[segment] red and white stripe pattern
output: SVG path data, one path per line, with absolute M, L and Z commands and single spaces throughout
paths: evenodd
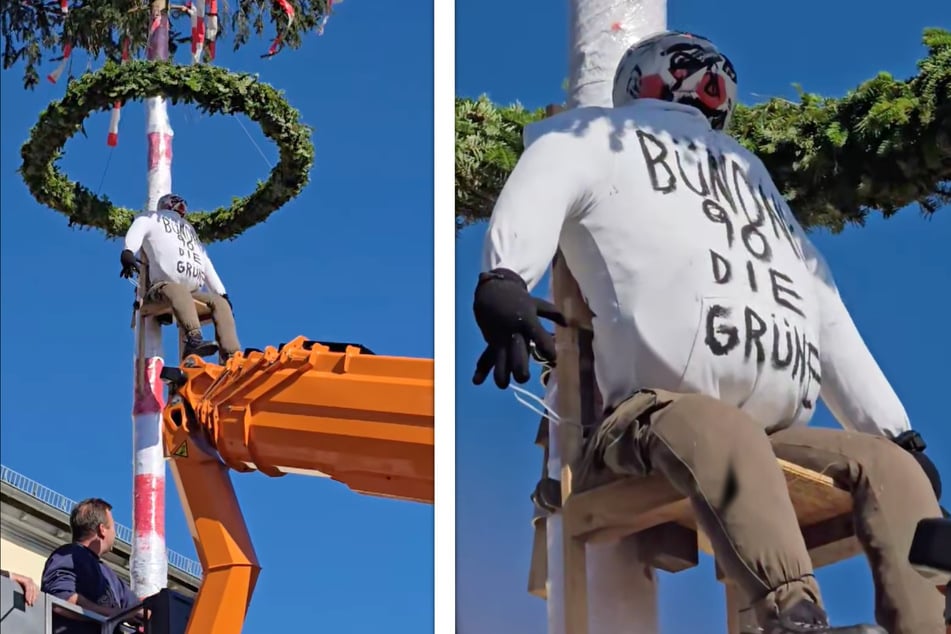
M 208 51 L 209 61 L 214 61 L 216 52 L 216 38 L 219 30 L 217 0 L 207 0 L 207 4 L 205 12 L 205 46 Z
M 142 375 L 136 377 L 134 394 L 133 419 L 134 474 L 133 489 L 133 538 L 130 574 L 133 591 L 139 596 L 151 595 L 166 587 L 168 566 L 165 533 L 165 463 L 161 430 L 164 401 L 160 373 L 163 366 L 161 326 L 153 319 L 148 317 L 136 330 L 137 372 L 142 370 Z M 166 101 L 161 96 L 146 99 L 146 124 L 148 140 L 148 195 L 147 210 L 154 210 L 161 196 L 171 191 L 172 130 L 168 119 Z M 168 16 L 155 16 L 151 22 L 147 60 L 168 60 Z
M 122 102 L 116 101 L 111 112 L 110 121 L 107 138 L 107 145 L 114 148 L 118 143 L 118 129 L 121 116 L 121 112 Z M 129 38 L 124 38 L 122 48 L 122 61 L 125 62 L 129 59 Z
M 201 63 L 201 59 L 205 44 L 206 23 L 205 14 L 206 5 L 205 0 L 195 0 L 194 3 L 190 1 L 184 6 L 190 17 L 191 25 L 191 49 L 192 63 L 195 64 Z
M 47 76 L 47 80 L 51 83 L 56 83 L 68 65 L 72 50 L 72 44 L 68 41 L 64 41 L 63 54 L 59 65 Z M 60 0 L 60 10 L 64 17 L 69 14 L 68 0 Z
M 134 474 L 133 489 L 133 552 L 131 566 L 132 589 L 140 596 L 152 595 L 167 585 L 167 556 L 165 536 L 165 462 L 160 432 L 161 414 L 164 404 L 164 389 L 159 375 L 163 367 L 160 326 L 152 319 L 147 319 L 142 330 L 137 329 L 136 336 L 144 338 L 145 371 L 135 392 L 133 411 Z
M 262 58 L 268 58 L 277 54 L 283 47 L 283 41 L 286 34 L 293 24 L 295 16 L 295 11 L 292 5 L 286 0 L 274 0 L 278 4 L 285 13 L 287 17 L 287 25 L 283 30 L 279 29 L 278 34 L 266 53 Z

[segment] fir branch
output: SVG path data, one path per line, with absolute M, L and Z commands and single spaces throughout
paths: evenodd
M 130 55 L 134 58 L 143 56 L 148 42 L 149 6 L 141 0 L 87 0 L 69 1 L 69 13 L 62 13 L 58 0 L 12 0 L 3 2 L 0 11 L 0 30 L 3 36 L 3 70 L 22 65 L 24 86 L 28 89 L 34 88 L 44 74 L 40 69 L 61 57 L 64 44 L 70 42 L 74 51 L 85 50 L 92 59 L 120 60 L 123 39 L 128 38 Z M 215 42 L 223 43 L 230 24 L 233 49 L 237 50 L 249 43 L 252 34 L 272 39 L 279 32 L 284 34 L 283 45 L 292 49 L 299 48 L 306 34 L 315 32 L 330 11 L 327 0 L 289 0 L 295 10 L 294 22 L 288 29 L 286 15 L 273 0 L 239 0 L 232 3 L 222 0 L 219 4 L 219 32 Z M 174 58 L 178 45 L 190 41 L 190 22 L 186 13 L 174 10 L 169 12 L 170 58 Z M 262 43 L 262 54 L 267 46 Z

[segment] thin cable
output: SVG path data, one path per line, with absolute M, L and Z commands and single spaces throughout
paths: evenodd
M 110 148 L 105 166 L 97 189 L 97 196 L 100 193 L 111 162 L 111 159 L 113 155 L 114 149 Z
M 248 131 L 241 121 L 236 115 L 231 118 L 237 122 L 253 145 L 255 147 L 269 169 L 273 169 L 273 165 Z

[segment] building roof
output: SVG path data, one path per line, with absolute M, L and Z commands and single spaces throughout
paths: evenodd
M 5 466 L 0 465 L 0 514 L 3 526 L 3 537 L 41 553 L 46 553 L 71 540 L 69 524 L 69 514 L 77 502 Z M 168 564 L 169 588 L 193 596 L 199 588 L 202 575 L 201 563 L 172 550 L 168 550 Z M 132 528 L 116 523 L 117 539 L 112 551 L 105 556 L 104 560 L 128 581 L 128 571 L 131 554 Z

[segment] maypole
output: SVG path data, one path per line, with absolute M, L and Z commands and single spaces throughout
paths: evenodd
M 164 392 L 160 377 L 163 361 L 162 331 L 157 319 L 136 314 L 134 362 L 133 429 L 133 538 L 130 569 L 131 587 L 138 596 L 150 596 L 167 585 L 167 560 L 165 532 L 165 464 L 161 432 L 161 413 L 164 406 Z M 166 100 L 162 95 L 145 99 L 148 152 L 147 163 L 147 201 L 145 210 L 155 210 L 159 197 L 171 192 L 172 129 L 169 121 Z M 147 61 L 169 61 L 169 21 L 166 0 L 153 0 L 150 7 L 148 43 L 146 53 Z M 141 306 L 146 291 L 144 270 L 139 279 L 138 305 Z
M 653 33 L 667 29 L 667 0 L 569 0 L 569 58 L 568 107 L 611 106 L 614 74 L 621 56 L 630 45 Z
M 4 7 L 5 69 L 22 60 L 25 66 L 24 83 L 30 89 L 38 82 L 37 68 L 50 53 L 59 64 L 47 77 L 53 84 L 70 68 L 75 50 L 84 49 L 92 61 L 104 55 L 107 63 L 99 70 L 69 77 L 65 96 L 45 109 L 22 149 L 20 173 L 37 202 L 68 217 L 69 225 L 102 230 L 108 238 L 122 238 L 140 210 L 123 208 L 65 176 L 57 165 L 67 140 L 82 129 L 82 122 L 93 112 L 111 111 L 107 145 L 117 146 L 120 109 L 128 100 L 145 100 L 148 151 L 146 213 L 156 208 L 159 197 L 171 192 L 172 130 L 168 117 L 167 99 L 196 104 L 205 114 L 243 114 L 261 125 L 262 132 L 278 146 L 280 157 L 266 181 L 259 183 L 253 192 L 214 210 L 188 213 L 188 219 L 204 245 L 233 238 L 257 224 L 299 194 L 308 182 L 314 154 L 310 129 L 278 91 L 251 75 L 236 73 L 200 62 L 214 60 L 219 23 L 217 0 L 191 0 L 182 5 L 170 5 L 168 0 L 149 0 L 147 23 L 133 1 L 119 13 L 111 0 L 88 0 L 78 12 L 69 11 L 68 0 L 60 0 L 59 4 L 24 2 Z M 165 535 L 165 459 L 161 436 L 161 415 L 164 404 L 162 331 L 156 317 L 142 315 L 148 266 L 142 266 L 137 293 L 133 377 L 133 535 L 130 585 L 139 597 L 153 594 L 167 586 L 167 555 Z M 236 48 L 240 48 L 254 29 L 259 33 L 266 19 L 277 27 L 277 35 L 264 57 L 274 56 L 285 46 L 298 47 L 307 32 L 321 33 L 332 11 L 333 0 L 316 0 L 296 9 L 286 0 L 239 0 L 230 9 L 242 19 L 233 21 Z M 191 18 L 191 66 L 171 66 L 170 41 L 179 35 L 170 23 L 169 9 Z M 146 61 L 133 60 L 144 49 Z M 105 22 L 114 23 L 111 29 L 99 28 Z
M 630 45 L 652 33 L 667 29 L 666 0 L 569 0 L 569 56 L 568 107 L 611 107 L 614 73 L 623 53 Z M 587 545 L 589 634 L 656 634 L 658 627 L 656 577 L 642 560 L 638 548 L 637 538 L 633 537 L 614 543 Z M 547 518 L 548 582 L 547 603 L 549 634 L 565 634 L 563 602 L 562 519 L 558 513 Z M 561 465 L 557 444 L 553 442 L 550 450 L 549 477 L 560 478 Z M 549 439 L 558 438 L 557 429 L 551 423 Z

